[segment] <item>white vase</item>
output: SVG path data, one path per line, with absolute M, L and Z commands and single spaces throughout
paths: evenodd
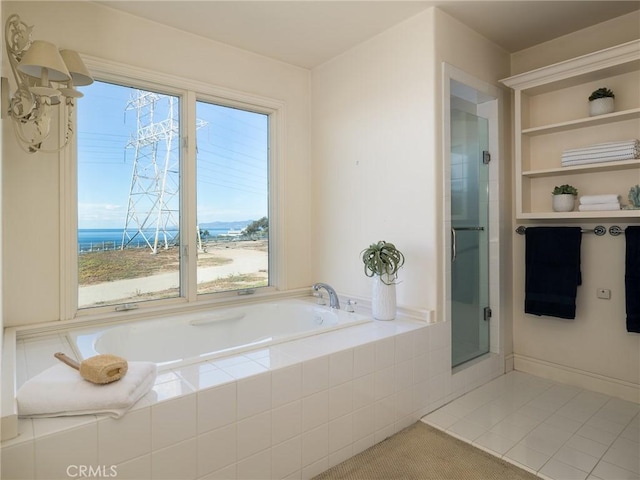
M 393 282 L 395 277 L 385 274 L 384 281 L 390 284 L 385 284 L 379 275 L 374 275 L 373 279 L 372 300 L 372 309 L 373 317 L 377 320 L 393 320 L 396 315 L 396 286 Z
M 590 116 L 595 116 L 614 112 L 614 97 L 605 97 L 603 98 L 599 98 L 589 101 L 589 112 Z
M 575 201 L 575 196 L 570 194 L 561 194 L 557 195 L 552 195 L 553 199 L 553 210 L 556 212 L 569 212 L 574 209 Z

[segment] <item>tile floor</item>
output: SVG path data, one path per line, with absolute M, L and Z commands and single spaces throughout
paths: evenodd
M 492 381 L 442 407 L 422 419 L 429 424 L 534 473 L 543 478 L 553 480 L 640 480 L 640 405 L 605 395 L 514 371 Z

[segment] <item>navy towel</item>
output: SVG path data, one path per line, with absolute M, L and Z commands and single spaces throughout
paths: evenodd
M 625 287 L 626 309 L 627 316 L 626 323 L 628 332 L 640 333 L 640 226 L 630 226 L 625 229 L 626 244 L 625 271 Z
M 576 305 L 577 286 L 581 284 L 580 259 L 580 251 L 582 235 L 580 227 L 528 227 L 525 232 L 526 244 L 525 265 L 526 269 L 525 280 L 525 313 L 550 316 L 567 319 L 575 319 Z

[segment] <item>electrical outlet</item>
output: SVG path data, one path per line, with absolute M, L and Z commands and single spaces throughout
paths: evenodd
M 611 291 L 610 289 L 598 288 L 597 291 L 597 298 L 603 299 L 607 299 L 607 300 L 611 298 Z

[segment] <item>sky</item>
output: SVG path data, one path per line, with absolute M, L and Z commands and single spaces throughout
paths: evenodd
M 82 88 L 85 97 L 77 101 L 78 177 L 78 228 L 129 228 L 142 222 L 158 198 L 154 169 L 153 157 L 162 173 L 167 162 L 169 166 L 164 189 L 166 206 L 162 219 L 167 225 L 177 224 L 177 214 L 169 212 L 178 209 L 178 189 L 180 168 L 178 158 L 179 98 L 145 91 L 137 103 L 138 92 L 134 89 L 96 81 L 92 85 Z M 197 215 L 199 224 L 220 221 L 254 220 L 268 215 L 267 187 L 268 183 L 268 116 L 203 102 L 197 102 L 196 115 L 199 125 L 197 132 Z M 170 123 L 171 104 L 175 113 L 173 129 Z M 153 134 L 158 141 L 142 142 Z M 128 213 L 137 215 L 137 221 L 130 215 L 128 222 Z M 136 162 L 136 180 L 132 181 Z M 128 209 L 131 197 L 134 206 Z

